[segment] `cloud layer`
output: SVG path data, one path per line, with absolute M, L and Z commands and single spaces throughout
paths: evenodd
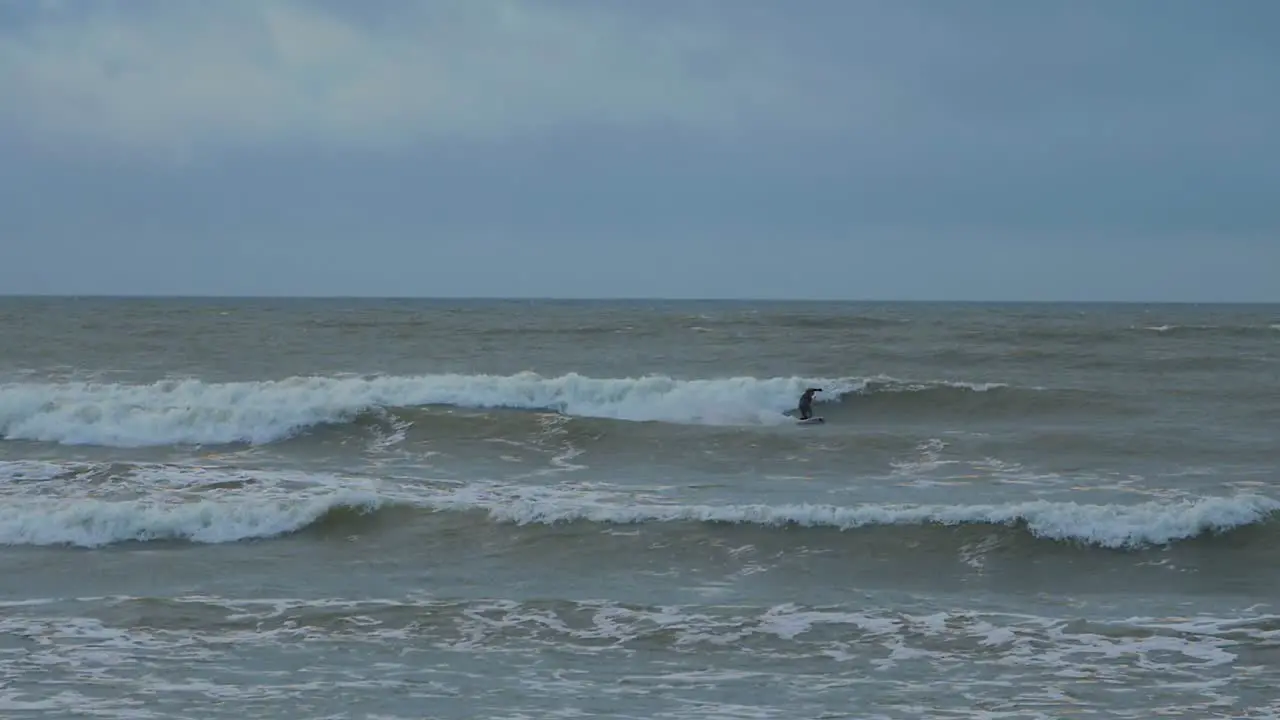
M 1211 4 L 1193 0 L 1048 0 L 1044 2 L 893 0 L 700 0 L 364 0 L 0 0 L 0 292 L 101 292 L 687 295 L 862 297 L 1278 298 L 1273 268 L 1280 266 L 1280 137 L 1280 50 L 1273 41 L 1280 5 L 1266 0 Z
M 0 36 L 0 91 L 11 101 L 4 112 L 36 137 L 61 137 L 139 148 L 237 144 L 332 144 L 357 147 L 399 146 L 438 138 L 500 139 L 580 124 L 618 127 L 657 126 L 730 130 L 743 119 L 783 115 L 796 104 L 779 60 L 743 55 L 740 39 L 726 38 L 721 17 L 703 13 L 637 12 L 616 3 L 530 3 L 511 0 L 448 0 L 441 2 L 305 3 L 287 0 L 257 1 L 140 0 L 43 6 L 29 11 Z

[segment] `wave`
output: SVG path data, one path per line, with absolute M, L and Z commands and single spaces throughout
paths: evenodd
M 0 544 L 41 546 L 64 545 L 91 548 L 126 542 L 181 540 L 206 544 L 216 544 L 287 535 L 313 525 L 335 510 L 342 509 L 364 512 L 383 506 L 385 501 L 374 494 L 354 491 L 340 491 L 302 499 L 265 499 L 261 497 L 246 497 L 233 500 L 201 500 L 190 502 L 165 502 L 154 500 L 109 501 L 89 498 L 21 500 L 8 502 L 0 510 Z
M 1155 321 L 1141 324 L 1100 326 L 1094 324 L 1050 322 L 1032 325 L 1012 324 L 1001 327 L 978 326 L 958 327 L 953 331 L 966 341 L 962 344 L 970 347 L 1011 346 L 1019 353 L 1052 347 L 1054 354 L 1088 349 L 1091 354 L 1099 351 L 1099 346 L 1143 342 L 1172 342 L 1177 339 L 1190 340 L 1234 339 L 1241 340 L 1273 338 L 1280 324 L 1177 324 Z
M 1274 331 L 1280 330 L 1280 324 L 1260 325 L 1242 325 L 1238 324 L 1228 325 L 1198 324 L 1186 325 L 1163 324 L 1159 325 L 1146 325 L 1135 328 L 1148 332 L 1153 332 L 1165 337 L 1197 336 L 1252 337 L 1270 337 Z
M 505 408 L 554 412 L 572 416 L 619 420 L 716 425 L 774 425 L 791 422 L 785 413 L 795 407 L 798 395 L 807 385 L 825 388 L 818 401 L 837 402 L 852 395 L 933 391 L 973 393 L 1001 386 L 944 382 L 915 383 L 886 378 L 743 377 L 684 380 L 661 376 L 597 379 L 576 374 L 548 377 L 529 372 L 509 376 L 448 374 L 411 376 L 343 377 L 295 377 L 281 380 L 216 383 L 190 379 L 140 384 L 80 382 L 0 384 L 0 438 L 123 448 L 179 444 L 205 445 L 239 443 L 262 444 L 285 439 L 317 425 L 353 422 L 369 411 L 428 406 L 446 406 L 480 409 Z
M 1207 531 L 1221 532 L 1266 521 L 1280 510 L 1280 502 L 1262 496 L 1244 495 L 1232 497 L 1215 497 L 1172 503 L 1151 502 L 1129 505 L 1099 505 L 1045 501 L 984 505 L 924 505 L 870 504 L 848 507 L 812 504 L 768 505 L 618 505 L 555 500 L 489 503 L 484 507 L 492 519 L 520 524 L 550 524 L 579 521 L 614 524 L 681 522 L 747 524 L 765 527 L 797 527 L 848 530 L 867 527 L 936 525 L 943 526 L 980 525 L 1021 527 L 1038 538 L 1116 549 L 1165 544 L 1194 537 Z
M 490 521 L 504 524 L 553 526 L 568 523 L 615 525 L 691 523 L 756 527 L 760 529 L 809 528 L 840 530 L 900 526 L 956 526 L 977 525 L 1014 527 L 1039 539 L 1112 549 L 1137 549 L 1265 523 L 1280 513 L 1280 502 L 1257 494 L 1121 505 L 1105 505 L 1042 501 L 980 505 L 917 505 L 871 504 L 848 506 L 809 504 L 694 505 L 633 502 L 598 493 L 505 488 L 477 485 L 415 497 L 358 490 L 339 490 L 301 496 L 265 498 L 246 495 L 170 503 L 153 498 L 114 501 L 88 498 L 14 498 L 0 509 L 0 544 L 96 547 L 124 542 L 178 540 L 200 543 L 224 543 L 288 535 L 308 529 L 333 529 L 383 516 L 398 522 L 411 521 L 414 513 L 483 513 Z

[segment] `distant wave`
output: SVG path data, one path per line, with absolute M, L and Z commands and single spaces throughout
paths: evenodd
M 1161 335 L 1174 337 L 1183 336 L 1265 337 L 1270 336 L 1273 331 L 1280 330 L 1280 324 L 1262 325 L 1218 325 L 1206 324 L 1184 325 L 1163 324 L 1159 325 L 1141 326 L 1141 330 L 1157 333 Z
M 769 425 L 790 422 L 785 413 L 794 407 L 799 394 L 807 385 L 825 388 L 819 401 L 836 401 L 856 393 L 974 393 L 1002 386 L 937 381 L 918 383 L 885 378 L 733 378 L 684 380 L 661 376 L 598 379 L 575 374 L 552 377 L 523 373 L 509 376 L 444 374 L 440 375 L 359 377 L 296 377 L 282 380 L 216 383 L 191 379 L 139 384 L 73 382 L 51 383 L 12 383 L 0 385 L 0 438 L 121 447 L 185 444 L 271 443 L 319 425 L 354 422 L 363 413 L 375 410 L 438 405 L 480 409 L 507 408 L 559 412 L 570 416 L 707 425 Z
M 374 492 L 341 490 L 299 497 L 223 497 L 181 503 L 163 502 L 152 499 L 114 501 L 85 499 L 13 498 L 0 509 L 0 545 L 62 545 L 94 547 L 132 541 L 179 540 L 201 543 L 222 543 L 286 535 L 317 527 L 330 527 L 392 512 L 402 519 L 404 511 L 481 512 L 494 522 L 527 525 L 548 525 L 577 522 L 605 524 L 704 523 L 771 528 L 794 527 L 846 530 L 892 526 L 940 526 L 986 525 L 1019 527 L 1037 538 L 1111 549 L 1130 549 L 1163 544 L 1266 522 L 1280 512 L 1280 502 L 1263 496 L 1212 497 L 1175 503 L 1150 502 L 1130 505 L 1097 505 L 1044 501 L 983 505 L 881 505 L 838 506 L 807 504 L 777 505 L 683 505 L 606 501 L 578 493 L 542 491 L 536 496 L 481 485 L 415 498 L 384 496 Z
M 1102 326 L 1083 323 L 1048 323 L 1037 325 L 1010 325 L 1003 327 L 978 327 L 957 329 L 956 333 L 970 341 L 964 344 L 978 348 L 992 342 L 1016 345 L 1020 350 L 1042 350 L 1052 346 L 1058 352 L 1089 348 L 1096 350 L 1102 345 L 1132 342 L 1136 340 L 1171 342 L 1175 340 L 1252 339 L 1269 339 L 1280 324 L 1177 324 L 1152 321 L 1144 324 Z

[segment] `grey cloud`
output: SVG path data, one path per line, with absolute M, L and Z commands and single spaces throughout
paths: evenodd
M 0 3 L 7 29 L 0 30 L 0 86 L 43 97 L 39 78 L 66 71 L 54 100 L 0 107 L 0 238 L 0 289 L 258 293 L 806 295 L 810 296 L 1278 299 L 1280 150 L 1280 52 L 1268 40 L 1280 14 L 1271 3 L 1127 2 L 709 2 L 343 3 L 278 3 L 275 37 L 257 4 L 226 4 L 66 3 L 52 16 Z M 110 26 L 147 43 L 123 55 L 132 62 L 170 63 L 173 72 L 209 65 L 197 78 L 263 82 L 258 91 L 198 84 L 168 99 L 159 70 L 118 87 L 128 92 L 108 99 L 75 72 L 105 72 Z M 444 68 L 451 83 L 445 95 L 395 99 L 395 88 L 423 69 Z M 71 55 L 28 76 L 11 61 L 51 58 L 86 39 Z M 75 99 L 142 104 L 77 116 Z M 326 61 L 280 62 L 278 41 L 304 56 L 330 48 Z M 199 25 L 212 17 L 226 33 L 255 28 L 267 34 L 226 38 Z M 282 91 L 297 95 L 256 112 L 252 102 Z M 372 81 L 353 104 L 336 101 Z M 440 116 L 430 97 L 455 104 Z M 266 53 L 249 63 L 238 51 Z M 229 97 L 242 104 L 210 110 Z M 419 49 L 412 38 L 441 42 Z

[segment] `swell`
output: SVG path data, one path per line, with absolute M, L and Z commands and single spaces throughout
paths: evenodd
M 805 378 L 801 377 L 681 379 L 658 375 L 632 378 L 595 378 L 574 374 L 551 377 L 524 372 L 516 375 L 326 376 L 264 381 L 219 383 L 190 379 L 141 384 L 77 382 L 0 384 L 0 435 L 3 439 L 120 447 L 171 445 L 261 444 L 279 441 L 321 426 L 365 426 L 395 414 L 405 420 L 422 419 L 422 408 L 447 407 L 489 411 L 497 409 L 551 412 L 570 417 L 617 421 L 722 426 L 787 426 L 800 392 L 809 385 L 825 388 L 818 402 L 835 413 L 850 416 L 868 409 L 917 415 L 958 410 L 973 416 L 1052 412 L 1072 406 L 1087 409 L 1098 397 L 1077 392 L 1047 391 L 990 384 L 937 381 L 914 382 L 885 377 Z
M 774 326 L 797 328 L 808 330 L 839 331 L 876 330 L 901 327 L 910 323 L 911 319 L 868 315 L 824 314 L 771 314 L 756 319 L 756 324 L 773 327 Z
M 995 341 L 1024 345 L 1050 342 L 1067 347 L 1093 347 L 1106 344 L 1138 341 L 1146 343 L 1184 339 L 1270 339 L 1275 337 L 1280 324 L 1166 324 L 1152 322 L 1134 325 L 1103 327 L 1085 324 L 1060 324 L 1016 325 L 999 328 L 987 327 L 958 329 L 956 334 L 981 342 Z
M 908 533 L 902 542 L 944 542 L 939 534 L 957 528 L 976 527 L 1014 532 L 1029 542 L 1065 543 L 1098 549 L 1133 550 L 1235 532 L 1247 527 L 1260 531 L 1254 541 L 1271 548 L 1280 538 L 1278 501 L 1258 495 L 1201 498 L 1179 502 L 1103 505 L 1042 501 L 999 504 L 947 505 L 905 505 L 867 504 L 847 506 L 808 504 L 703 505 L 633 502 L 586 493 L 476 486 L 412 497 L 382 495 L 375 492 L 342 490 L 298 496 L 255 497 L 231 493 L 185 502 L 166 502 L 151 498 L 115 501 L 84 498 L 16 498 L 0 507 L 0 545 L 97 547 L 127 542 L 174 541 L 214 544 L 308 533 L 325 536 L 414 527 L 430 532 L 432 519 L 444 517 L 454 534 L 486 533 L 504 525 L 540 528 L 586 525 L 600 529 L 619 525 L 661 528 L 667 533 L 726 532 L 744 528 L 784 539 L 788 544 L 824 543 L 823 533 L 856 531 L 863 534 Z
M 1133 328 L 1148 333 L 1154 333 L 1161 337 L 1172 338 L 1253 338 L 1263 339 L 1274 338 L 1280 329 L 1280 323 L 1275 324 L 1193 324 L 1189 325 L 1167 324 L 1154 324 Z
M 960 415 L 976 420 L 1074 412 L 1082 412 L 1115 414 L 1127 410 L 1117 398 L 1093 391 L 1070 389 L 1027 388 L 998 384 L 979 384 L 943 382 L 914 383 L 888 379 L 870 381 L 860 390 L 842 395 L 838 404 L 831 410 L 824 409 L 822 414 L 837 419 L 851 419 L 870 416 L 878 421 L 900 418 L 925 418 Z

